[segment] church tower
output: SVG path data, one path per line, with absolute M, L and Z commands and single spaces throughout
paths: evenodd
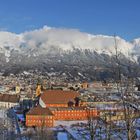
M 20 93 L 21 88 L 19 84 L 17 84 L 15 88 L 15 93 L 18 94 Z
M 36 89 L 36 97 L 40 96 L 41 92 L 41 84 L 39 80 L 38 81 Z

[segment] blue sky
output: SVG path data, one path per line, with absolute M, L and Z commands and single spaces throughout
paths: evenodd
M 45 25 L 53 27 L 70 28 L 75 28 L 81 31 L 90 33 L 95 34 L 99 34 L 112 35 L 116 34 L 123 38 L 127 40 L 132 40 L 136 38 L 140 37 L 140 0 L 0 0 L 0 30 L 6 30 L 12 32 L 18 33 L 43 27 Z

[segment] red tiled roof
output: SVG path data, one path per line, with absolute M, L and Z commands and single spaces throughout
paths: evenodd
M 51 111 L 50 112 L 49 108 L 42 108 L 39 104 L 38 106 L 31 109 L 30 110 L 27 114 L 28 115 L 53 115 Z
M 56 90 L 46 90 L 48 91 L 44 91 L 44 92 L 41 96 L 41 98 L 45 104 L 58 104 L 56 103 L 61 104 L 65 104 L 69 102 L 70 101 L 74 100 L 74 98 L 78 97 L 80 94 L 78 92 L 70 91 Z
M 50 107 L 48 108 L 52 111 L 60 111 L 73 110 L 89 110 L 85 107 L 81 107 L 83 106 L 79 107 Z M 95 108 L 92 109 L 95 110 Z
M 5 102 L 18 103 L 20 98 L 18 98 L 20 97 L 16 95 L 4 94 L 0 94 L 0 102 Z

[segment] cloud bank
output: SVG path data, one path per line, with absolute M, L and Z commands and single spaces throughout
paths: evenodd
M 74 48 L 73 47 L 81 49 L 89 49 L 94 51 L 94 50 L 99 53 L 103 53 L 102 52 L 110 54 L 115 53 L 115 40 L 113 36 L 95 35 L 90 34 L 82 32 L 76 29 L 56 28 L 45 26 L 42 28 L 31 31 L 27 31 L 23 33 L 19 34 L 12 33 L 4 31 L 0 31 L 0 48 L 1 52 L 4 48 L 8 46 L 12 49 L 20 50 L 22 45 L 23 47 L 27 49 L 34 49 L 38 47 L 42 48 L 42 50 L 46 50 L 53 46 L 60 48 L 64 50 L 71 50 Z M 136 42 L 134 46 L 134 43 L 128 42 L 123 39 L 119 37 L 116 37 L 116 41 L 119 52 L 120 50 L 123 54 L 127 55 L 133 51 L 134 53 L 134 49 L 136 45 Z

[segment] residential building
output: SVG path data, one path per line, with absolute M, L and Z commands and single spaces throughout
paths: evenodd
M 20 97 L 17 95 L 4 94 L 0 94 L 0 107 L 9 108 L 13 107 L 19 104 Z

